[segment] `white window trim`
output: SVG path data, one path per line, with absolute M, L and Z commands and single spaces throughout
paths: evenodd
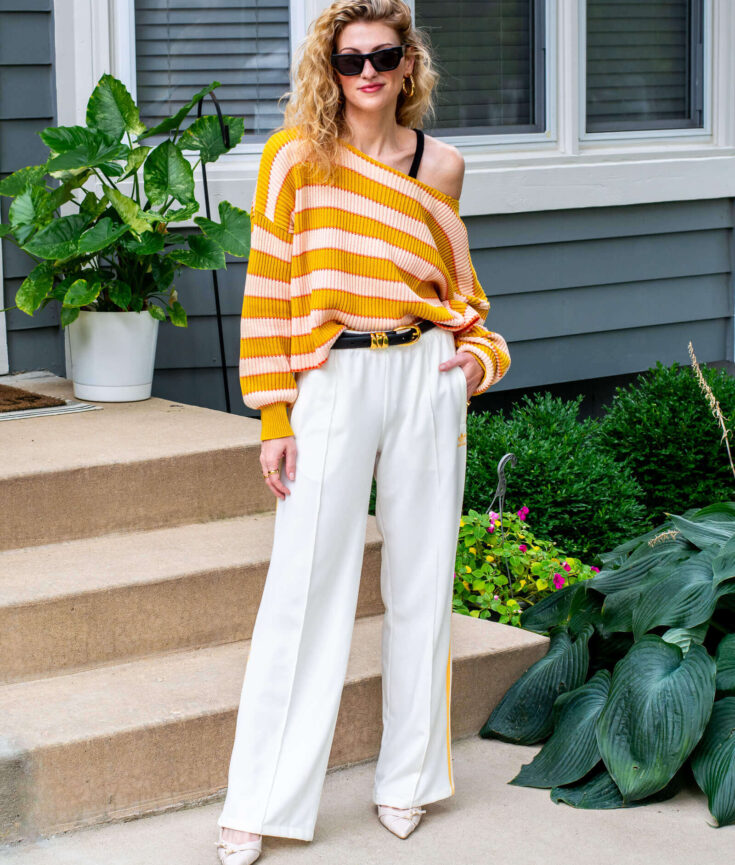
M 735 196 L 735 53 L 728 50 L 735 41 L 735 5 L 729 0 L 705 0 L 705 69 L 705 130 L 657 130 L 644 136 L 623 132 L 580 135 L 583 54 L 580 49 L 585 0 L 547 0 L 547 115 L 552 121 L 544 134 L 446 137 L 465 155 L 466 171 L 460 210 L 462 216 L 715 198 Z M 134 39 L 133 0 L 55 0 L 58 123 L 66 125 L 83 122 L 86 100 L 102 72 L 112 72 L 134 90 Z M 250 208 L 262 145 L 245 143 L 207 169 L 213 206 L 224 198 L 241 207 Z M 304 39 L 307 25 L 330 0 L 291 0 L 291 50 Z

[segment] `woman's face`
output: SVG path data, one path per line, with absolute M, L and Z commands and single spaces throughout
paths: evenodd
M 408 76 L 413 70 L 414 58 L 404 54 L 397 68 L 393 70 L 378 72 L 374 69 L 369 59 L 365 61 L 361 75 L 343 76 L 333 66 L 333 71 L 342 89 L 346 103 L 362 111 L 374 111 L 385 110 L 388 106 L 394 111 L 404 76 Z M 335 53 L 367 53 L 384 48 L 401 45 L 400 38 L 394 29 L 383 22 L 371 21 L 356 21 L 347 25 L 337 37 Z

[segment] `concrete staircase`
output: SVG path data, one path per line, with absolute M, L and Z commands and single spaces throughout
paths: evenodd
M 161 399 L 136 403 L 105 404 L 102 410 L 2 422 L 0 431 L 0 605 L 0 846 L 223 797 L 239 699 L 255 616 L 267 573 L 276 501 L 261 479 L 259 422 Z M 353 643 L 329 766 L 341 767 L 377 756 L 381 733 L 380 635 L 383 609 L 379 584 L 381 539 L 373 516 L 369 518 Z M 452 738 L 474 735 L 510 684 L 548 650 L 546 637 L 456 614 L 452 623 L 453 673 Z M 22 382 L 22 387 L 71 398 L 71 382 L 51 378 Z

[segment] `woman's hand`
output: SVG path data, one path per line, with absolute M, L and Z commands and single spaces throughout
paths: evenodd
M 472 353 L 468 351 L 458 351 L 453 357 L 439 365 L 440 370 L 446 371 L 456 365 L 460 365 L 467 380 L 467 399 L 469 400 L 484 378 L 484 370 L 482 365 Z
M 285 454 L 287 475 L 292 481 L 295 477 L 295 471 L 297 451 L 295 435 L 285 437 L 263 440 L 261 447 L 260 461 L 263 475 L 267 475 L 265 482 L 279 499 L 284 500 L 286 495 L 292 492 L 281 482 L 280 473 L 267 474 L 271 469 L 281 469 L 281 459 Z

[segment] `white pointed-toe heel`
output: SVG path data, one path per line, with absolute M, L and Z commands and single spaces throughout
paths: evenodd
M 222 840 L 222 827 L 220 827 L 219 836 L 219 840 L 215 844 L 220 862 L 224 865 L 251 865 L 259 858 L 262 848 L 262 835 L 257 840 L 242 843 L 238 843 Z
M 421 819 L 421 815 L 425 814 L 427 810 L 417 807 L 413 807 L 405 809 L 382 805 L 378 805 L 379 820 L 387 829 L 397 836 L 404 839 L 413 832 L 418 825 Z

